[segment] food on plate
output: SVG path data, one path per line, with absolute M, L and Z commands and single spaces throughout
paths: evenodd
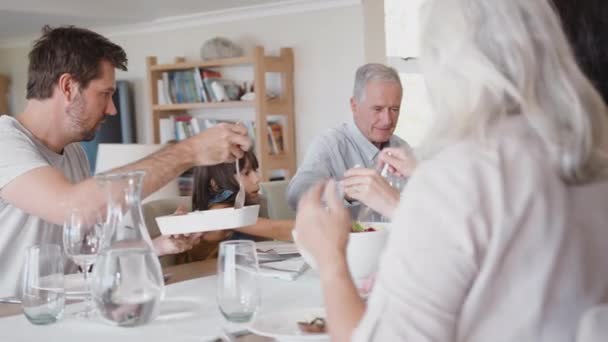
M 302 332 L 309 333 L 326 333 L 326 322 L 324 318 L 320 317 L 315 317 L 315 318 L 309 321 L 297 322 L 299 328 Z
M 364 225 L 359 222 L 355 221 L 354 223 L 353 221 L 351 232 L 370 232 L 376 231 L 378 230 L 373 227 L 369 226 L 370 227 L 365 227 Z

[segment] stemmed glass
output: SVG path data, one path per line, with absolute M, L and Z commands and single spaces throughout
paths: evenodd
M 85 303 L 85 309 L 77 314 L 78 317 L 87 318 L 92 317 L 93 311 L 92 299 L 88 277 L 90 268 L 94 263 L 99 251 L 102 235 L 103 223 L 99 214 L 87 214 L 77 209 L 71 209 L 64 222 L 63 235 L 63 244 L 66 255 L 72 259 L 80 268 L 83 274 L 85 284 L 87 289 Z
M 218 262 L 218 276 L 217 299 L 220 311 L 227 321 L 234 323 L 246 323 L 251 321 L 258 310 L 260 306 L 260 291 L 258 283 L 258 260 L 253 241 L 237 240 L 232 241 L 225 241 L 220 244 Z

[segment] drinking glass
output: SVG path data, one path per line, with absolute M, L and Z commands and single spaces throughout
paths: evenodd
M 63 315 L 65 302 L 64 279 L 64 269 L 63 254 L 59 245 L 37 245 L 29 247 L 26 252 L 22 292 L 22 307 L 25 315 L 31 323 L 40 325 L 53 323 L 61 319 Z
M 388 174 L 386 178 L 389 184 L 400 192 L 402 192 L 403 189 L 407 183 L 408 179 L 409 178 L 403 177 L 402 177 L 392 174 Z
M 100 216 L 96 214 L 87 214 L 74 208 L 68 215 L 65 221 L 63 231 L 63 242 L 66 255 L 72 259 L 81 269 L 87 290 L 85 309 L 75 315 L 84 318 L 89 318 L 93 313 L 93 308 L 88 277 L 90 268 L 94 263 L 98 253 L 102 236 L 103 224 Z
M 217 299 L 218 305 L 222 314 L 229 322 L 236 323 L 245 323 L 251 321 L 260 306 L 260 291 L 258 281 L 258 262 L 253 241 L 239 240 L 233 240 L 220 243 L 218 262 L 218 276 Z

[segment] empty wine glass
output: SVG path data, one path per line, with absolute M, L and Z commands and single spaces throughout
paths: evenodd
M 222 314 L 229 322 L 236 323 L 245 323 L 251 321 L 258 310 L 260 306 L 260 291 L 258 283 L 258 262 L 253 241 L 239 240 L 233 240 L 220 243 L 218 262 L 218 276 L 217 299 L 219 308 Z
M 100 216 L 96 214 L 86 214 L 78 209 L 74 209 L 69 212 L 64 223 L 63 234 L 63 242 L 66 255 L 72 259 L 81 269 L 87 291 L 85 302 L 85 309 L 77 314 L 78 317 L 89 318 L 93 313 L 92 299 L 88 277 L 90 268 L 94 263 L 99 250 L 102 235 L 103 223 Z

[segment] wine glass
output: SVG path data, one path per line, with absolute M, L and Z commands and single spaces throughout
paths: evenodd
M 87 214 L 77 209 L 71 209 L 64 223 L 63 232 L 63 242 L 65 253 L 69 257 L 79 266 L 82 271 L 87 292 L 85 300 L 85 309 L 77 314 L 78 317 L 87 318 L 93 315 L 93 311 L 92 300 L 89 281 L 88 280 L 89 270 L 94 263 L 100 247 L 103 225 L 100 215 L 96 214 Z
M 243 240 L 233 240 L 220 243 L 218 262 L 218 277 L 217 300 L 220 311 L 227 321 L 234 323 L 246 323 L 252 320 L 260 305 L 260 291 L 258 281 L 258 262 L 254 242 Z

